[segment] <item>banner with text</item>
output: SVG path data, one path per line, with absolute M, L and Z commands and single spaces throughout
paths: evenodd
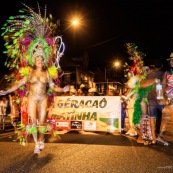
M 56 96 L 54 99 L 54 103 L 49 109 L 49 111 L 47 121 L 54 121 L 56 130 L 73 130 L 94 131 L 120 132 L 121 130 L 121 104 L 120 97 L 118 96 Z

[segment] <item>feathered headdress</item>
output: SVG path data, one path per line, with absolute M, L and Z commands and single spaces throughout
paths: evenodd
M 128 97 L 136 97 L 139 95 L 137 94 L 140 86 L 140 82 L 141 80 L 146 78 L 146 70 L 144 64 L 143 59 L 145 56 L 145 54 L 144 53 L 139 51 L 137 45 L 133 43 L 126 43 L 126 45 L 127 51 L 130 56 L 129 60 L 131 60 L 133 61 L 133 65 L 131 66 L 126 63 L 125 64 L 124 66 L 125 70 L 125 77 L 128 79 L 126 83 L 126 87 L 131 89 L 131 90 L 128 95 Z
M 125 70 L 125 77 L 128 77 L 127 74 L 129 75 L 130 73 L 133 77 L 134 76 L 138 75 L 139 79 L 140 80 L 144 79 L 146 76 L 146 68 L 145 70 L 143 59 L 146 55 L 142 52 L 138 50 L 138 46 L 136 44 L 132 43 L 126 43 L 127 53 L 130 55 L 129 60 L 132 60 L 133 61 L 133 65 L 131 66 L 126 63 L 125 64 L 124 66 Z
M 1 29 L 4 31 L 1 35 L 4 39 L 6 43 L 5 44 L 6 49 L 3 53 L 8 54 L 6 55 L 12 59 L 10 60 L 7 59 L 5 65 L 11 69 L 16 68 L 20 68 L 28 66 L 28 65 L 33 66 L 34 59 L 35 55 L 41 55 L 44 59 L 44 65 L 52 69 L 56 69 L 60 67 L 59 62 L 60 58 L 63 54 L 65 47 L 60 36 L 54 36 L 57 26 L 57 25 L 52 22 L 52 15 L 50 14 L 48 18 L 46 15 L 47 9 L 45 5 L 44 17 L 42 17 L 39 5 L 38 3 L 38 13 L 34 12 L 31 8 L 24 4 L 23 5 L 27 8 L 23 10 L 18 11 L 22 14 L 15 16 L 10 16 L 6 23 L 5 23 Z M 57 47 L 57 40 L 59 45 Z

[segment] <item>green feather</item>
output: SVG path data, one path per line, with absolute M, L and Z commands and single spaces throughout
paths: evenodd
M 7 28 L 3 27 L 2 26 L 1 30 L 5 30 Z
M 14 39 L 13 42 L 13 44 L 16 44 L 17 43 L 17 39 Z
M 49 15 L 50 19 L 52 19 L 52 14 Z
M 10 16 L 9 19 L 14 20 L 14 16 Z
M 142 113 L 141 105 L 140 104 L 143 98 L 145 102 L 148 103 L 148 101 L 147 97 L 148 93 L 154 90 L 155 86 L 155 85 L 156 84 L 152 85 L 146 88 L 139 88 L 138 93 L 138 97 L 135 102 L 134 106 L 133 121 L 134 125 L 135 125 L 139 124 L 141 119 Z
M 7 51 L 3 51 L 3 54 L 7 54 L 9 52 Z
M 28 24 L 31 22 L 28 20 L 27 20 L 23 23 Z
M 54 79 L 56 79 L 58 77 L 58 73 L 56 67 L 54 66 L 52 66 L 48 68 L 49 75 Z
M 7 41 L 4 45 L 4 46 L 8 45 L 8 43 Z
M 4 23 L 6 24 L 2 25 L 6 27 L 7 25 L 7 23 Z
M 19 10 L 20 13 L 24 13 L 24 11 L 23 10 Z
M 15 36 L 19 36 L 20 34 L 20 32 L 17 32 L 13 35 Z
M 9 32 L 14 32 L 16 30 L 14 29 L 10 29 Z
M 30 67 L 28 66 L 26 67 L 22 67 L 19 71 L 22 77 L 23 76 L 27 76 L 29 73 Z

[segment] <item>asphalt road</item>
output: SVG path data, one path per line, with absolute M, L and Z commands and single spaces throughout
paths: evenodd
M 84 133 L 71 132 L 63 134 L 59 134 L 57 137 L 53 138 L 46 134 L 45 148 L 40 155 L 33 155 L 34 145 L 32 137 L 29 137 L 27 145 L 25 146 L 20 145 L 18 141 L 15 142 L 17 136 L 10 130 L 0 135 L 0 173 L 44 173 L 135 173 L 173 172 L 173 141 L 169 141 L 171 146 L 163 146 L 162 144 L 150 145 L 146 146 L 142 144 L 138 144 L 135 137 L 130 137 L 120 134 L 114 135 L 107 133 L 97 132 L 99 133 L 83 132 Z

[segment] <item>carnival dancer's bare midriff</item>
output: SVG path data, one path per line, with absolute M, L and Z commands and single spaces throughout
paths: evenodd
M 28 97 L 29 97 L 38 98 L 36 99 L 42 98 L 46 96 L 47 96 L 47 94 L 46 90 L 47 84 L 43 83 L 39 81 L 35 82 L 37 83 L 30 83 L 29 86 L 29 90 Z
M 29 88 L 28 99 L 32 99 L 36 101 L 37 99 L 37 101 L 47 98 L 47 85 L 48 81 L 47 72 L 45 71 L 40 72 L 39 70 L 33 70 L 31 74 L 33 76 L 29 78 Z
M 30 90 L 28 94 L 28 99 L 34 101 L 40 101 L 44 99 L 47 99 L 46 86 L 46 84 L 41 84 L 41 82 L 36 83 L 38 84 L 30 84 Z

